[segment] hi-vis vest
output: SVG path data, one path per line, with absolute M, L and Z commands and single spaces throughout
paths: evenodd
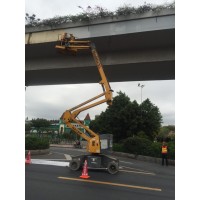
M 162 146 L 162 154 L 167 154 L 168 150 L 167 152 L 167 146 Z

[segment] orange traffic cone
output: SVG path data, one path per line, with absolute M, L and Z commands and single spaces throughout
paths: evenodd
M 85 160 L 83 169 L 82 174 L 80 177 L 81 178 L 86 179 L 90 177 L 89 175 L 88 177 L 88 169 L 87 160 Z
M 25 160 L 25 164 L 30 164 L 31 162 L 31 156 L 30 151 L 29 149 L 27 156 Z

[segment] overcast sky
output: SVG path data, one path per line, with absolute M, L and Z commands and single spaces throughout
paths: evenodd
M 26 111 L 25 116 L 30 119 L 34 118 L 59 119 L 62 114 L 65 110 L 75 106 L 101 93 L 103 88 L 97 83 L 96 84 L 68 85 L 40 86 L 31 86 L 26 89 L 25 96 L 25 109 Z M 141 101 L 141 88 L 138 87 L 138 83 L 145 85 L 142 91 L 142 100 L 149 98 L 152 103 L 158 106 L 163 117 L 163 125 L 171 125 L 175 124 L 175 80 L 170 80 L 168 81 L 152 81 L 130 82 L 110 83 L 112 88 L 114 91 L 114 96 L 116 96 L 118 91 L 121 91 L 125 93 L 130 97 L 131 101 L 136 100 L 139 104 Z M 107 1 L 103 0 L 75 0 L 71 1 L 63 0 L 26 0 L 25 9 L 26 13 L 32 14 L 36 14 L 37 17 L 42 19 L 49 18 L 59 15 L 61 16 L 80 13 L 82 10 L 78 6 L 85 8 L 90 5 L 92 7 L 97 5 L 106 8 L 111 11 L 117 10 L 116 8 L 125 4 L 130 4 L 134 6 L 144 5 L 144 3 L 161 4 L 174 2 L 169 0 L 145 0 L 147 1 L 139 0 L 111 0 Z M 83 119 L 88 112 L 92 119 L 106 109 L 107 105 L 103 104 L 84 112 L 79 115 L 79 119 Z

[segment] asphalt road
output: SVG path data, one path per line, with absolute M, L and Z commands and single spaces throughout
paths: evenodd
M 129 199 L 144 200 L 170 200 L 175 199 L 175 170 L 174 166 L 162 166 L 155 163 L 151 163 L 124 158 L 120 158 L 120 172 L 114 175 L 111 175 L 103 171 L 89 171 L 90 179 L 80 179 L 81 171 L 71 171 L 68 167 L 34 164 L 26 165 L 25 170 L 25 194 L 26 200 L 61 200 L 65 199 L 74 200 L 100 200 L 104 199 L 115 200 Z M 83 150 L 62 148 L 51 148 L 51 153 L 48 155 L 32 156 L 32 159 L 37 158 L 44 160 L 44 159 L 53 160 L 64 162 L 69 155 L 75 155 L 83 153 Z

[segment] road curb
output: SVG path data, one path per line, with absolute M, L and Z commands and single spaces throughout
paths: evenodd
M 111 154 L 117 156 L 125 157 L 134 159 L 142 161 L 152 162 L 153 163 L 157 163 L 161 164 L 162 162 L 162 158 L 151 157 L 149 156 L 138 155 L 126 153 L 120 152 L 116 152 L 112 151 Z M 175 166 L 175 160 L 168 159 L 168 164 L 174 166 Z
M 30 150 L 31 155 L 42 155 L 49 154 L 50 153 L 50 149 L 42 149 L 40 150 Z M 25 150 L 25 155 L 27 155 L 29 150 Z
M 73 145 L 60 145 L 54 144 L 50 144 L 50 147 L 54 147 L 65 148 L 73 148 L 75 146 Z

